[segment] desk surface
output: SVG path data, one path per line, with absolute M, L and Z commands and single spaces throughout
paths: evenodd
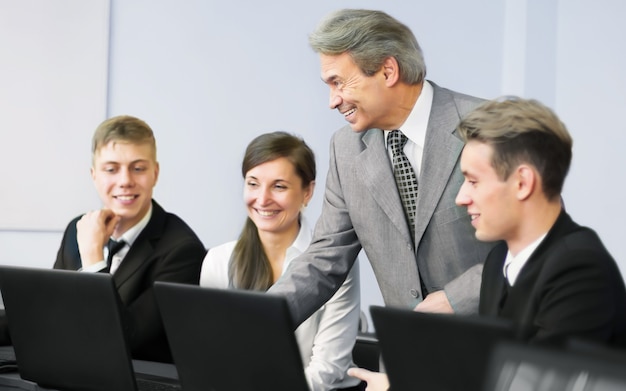
M 162 363 L 137 360 L 133 360 L 133 366 L 136 373 L 167 377 L 177 379 L 178 375 L 175 366 L 171 364 Z M 0 373 L 0 391 L 10 390 L 43 391 L 50 391 L 50 389 L 41 387 L 35 383 L 22 379 L 17 372 L 7 372 L 5 373 Z M 12 350 L 12 347 L 8 346 L 0 346 L 0 353 Z

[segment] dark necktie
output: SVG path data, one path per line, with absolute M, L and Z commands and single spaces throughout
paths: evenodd
M 404 147 L 408 139 L 400 130 L 395 130 L 388 133 L 387 140 L 388 145 L 391 147 L 392 153 L 394 175 L 399 193 L 401 198 L 405 214 L 410 230 L 412 242 L 415 243 L 415 223 L 417 206 L 418 184 L 417 177 L 404 151 Z M 423 298 L 425 298 L 428 292 L 421 273 L 420 274 L 420 284 Z
M 397 186 L 402 202 L 407 220 L 411 233 L 412 241 L 415 241 L 415 224 L 418 189 L 418 181 L 414 171 L 404 151 L 404 147 L 408 139 L 400 130 L 395 130 L 388 133 L 387 140 L 388 144 L 391 148 L 393 157 L 393 166 L 394 174 Z
M 124 247 L 126 243 L 122 240 L 123 241 L 118 241 L 111 239 L 108 240 L 107 247 L 108 248 L 107 265 L 105 271 L 110 272 L 113 256 L 120 250 Z

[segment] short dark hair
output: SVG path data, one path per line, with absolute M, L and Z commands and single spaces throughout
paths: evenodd
M 502 180 L 507 179 L 518 164 L 525 163 L 533 165 L 540 174 L 544 193 L 548 199 L 554 199 L 560 196 L 571 163 L 573 141 L 566 127 L 552 110 L 537 100 L 508 97 L 486 102 L 471 112 L 459 123 L 458 130 L 465 142 L 476 141 L 493 146 L 492 165 Z

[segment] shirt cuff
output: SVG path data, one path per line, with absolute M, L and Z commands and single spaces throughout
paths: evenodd
M 90 266 L 80 268 L 79 271 L 84 272 L 99 272 L 106 268 L 107 264 L 105 260 L 102 260 Z

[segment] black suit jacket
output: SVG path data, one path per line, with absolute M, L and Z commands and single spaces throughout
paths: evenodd
M 561 344 L 571 337 L 587 339 L 616 346 L 626 346 L 626 291 L 619 268 L 595 232 L 574 222 L 566 212 L 562 211 L 556 222 L 522 269 L 513 287 L 509 286 L 503 274 L 503 267 L 508 249 L 505 243 L 498 244 L 489 254 L 484 265 L 479 308 L 480 314 L 511 319 L 518 328 L 519 336 L 523 340 L 536 343 Z
M 172 358 L 152 288 L 154 281 L 165 281 L 194 284 L 198 284 L 201 264 L 206 252 L 205 248 L 199 238 L 185 222 L 175 215 L 166 212 L 154 200 L 151 219 L 131 247 L 113 276 L 120 298 L 125 308 L 125 326 L 133 358 L 154 361 L 172 362 Z M 82 266 L 76 236 L 76 224 L 80 216 L 71 221 L 66 230 L 54 265 L 55 269 L 77 270 Z

